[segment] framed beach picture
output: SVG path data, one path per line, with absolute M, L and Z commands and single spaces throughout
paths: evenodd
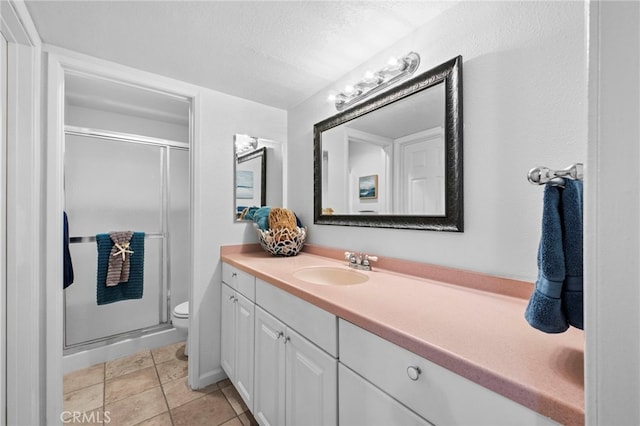
M 253 171 L 242 170 L 238 170 L 236 173 L 236 198 L 241 199 L 249 199 L 253 198 Z
M 378 199 L 378 175 L 359 176 L 359 199 Z

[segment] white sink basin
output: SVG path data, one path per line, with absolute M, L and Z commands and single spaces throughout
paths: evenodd
M 369 277 L 366 275 L 357 271 L 344 268 L 334 267 L 307 267 L 295 271 L 292 275 L 296 278 L 309 283 L 323 285 L 349 285 L 360 284 L 368 281 Z

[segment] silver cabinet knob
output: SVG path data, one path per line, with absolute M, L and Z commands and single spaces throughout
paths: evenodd
M 231 276 L 233 277 L 237 277 L 237 273 L 236 272 L 232 272 Z
M 229 300 L 232 301 L 234 300 L 234 295 L 230 295 L 232 296 L 229 296 Z
M 277 340 L 284 336 L 284 333 L 281 331 L 280 330 L 277 334 L 276 339 Z
M 287 343 L 292 339 L 288 336 L 286 336 L 284 340 L 285 345 Z
M 418 380 L 421 373 L 421 369 L 417 366 L 409 366 L 407 369 L 407 374 L 410 379 L 414 381 Z

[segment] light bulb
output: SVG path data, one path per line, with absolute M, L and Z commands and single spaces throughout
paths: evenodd
M 336 98 L 336 95 L 332 93 L 330 95 L 329 93 L 327 100 L 330 102 L 335 102 Z
M 363 79 L 368 82 L 374 79 L 374 75 L 373 71 L 369 70 L 367 70 L 364 75 Z
M 354 92 L 354 87 L 350 85 L 346 85 L 348 86 L 345 86 L 344 91 L 345 94 L 349 95 Z
M 390 67 L 394 67 L 398 65 L 398 59 L 395 57 L 390 57 L 387 63 Z

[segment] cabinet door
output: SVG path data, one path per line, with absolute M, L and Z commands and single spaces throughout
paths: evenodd
M 284 410 L 285 404 L 285 352 L 284 337 L 285 325 L 260 308 L 256 306 L 255 311 L 255 366 L 254 399 L 254 416 L 260 425 L 266 426 L 271 425 L 276 426 L 285 425 L 285 414 Z
M 254 312 L 255 306 L 253 302 L 236 292 L 235 321 L 236 325 L 235 330 L 235 363 L 234 380 L 235 386 L 241 396 L 248 407 L 253 411 L 254 348 Z
M 411 425 L 431 425 L 426 421 L 343 365 L 339 363 L 339 425 L 344 426 L 351 426 L 360 425 L 364 426 Z
M 337 360 L 292 330 L 287 329 L 285 339 L 286 345 L 286 419 L 285 424 L 298 426 L 305 425 L 330 425 L 337 424 Z
M 221 298 L 221 366 L 231 380 L 234 381 L 235 357 L 235 304 L 235 291 L 226 285 L 222 283 Z

